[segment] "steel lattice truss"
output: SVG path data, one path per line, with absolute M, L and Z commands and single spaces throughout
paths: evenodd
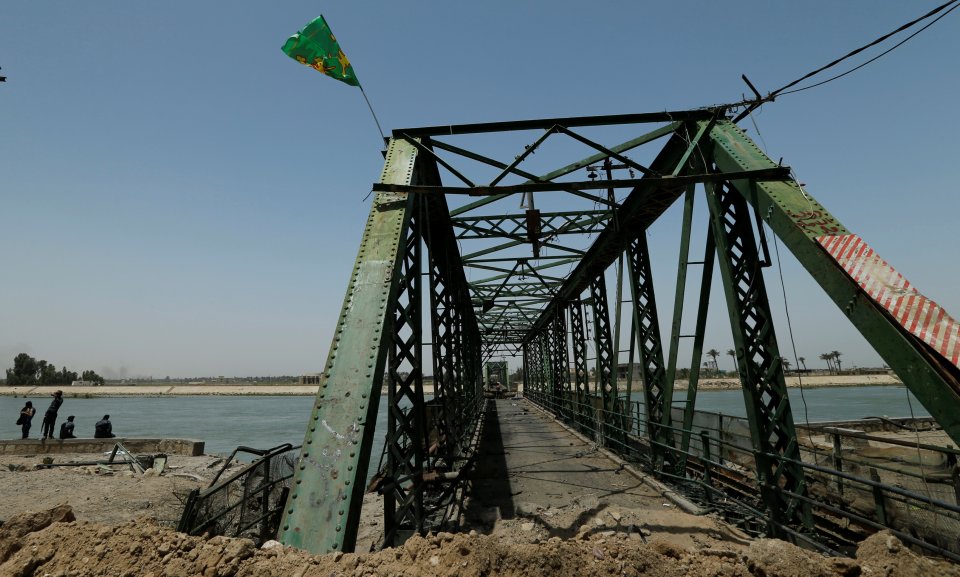
M 482 408 L 483 364 L 496 356 L 520 356 L 526 396 L 582 430 L 598 432 L 598 441 L 628 453 L 633 449 L 625 425 L 633 378 L 623 384 L 616 375 L 624 351 L 642 367 L 636 388 L 642 394 L 648 444 L 658 466 L 683 467 L 682 451 L 688 446 L 714 261 L 724 288 L 756 459 L 756 478 L 772 527 L 810 522 L 803 501 L 806 489 L 785 379 L 761 270 L 767 264 L 763 223 L 780 238 L 949 433 L 960 443 L 960 329 L 948 315 L 925 313 L 944 326 L 912 327 L 877 284 L 895 271 L 871 252 L 851 255 L 844 246 L 865 246 L 790 177 L 790 170 L 766 157 L 720 108 L 701 110 L 402 129 L 394 131 L 345 300 L 308 430 L 280 536 L 283 542 L 318 552 L 353 549 L 381 388 L 386 385 L 389 420 L 385 463 L 375 484 L 385 496 L 385 543 L 392 544 L 434 525 L 456 496 L 459 477 L 471 461 L 471 442 Z M 674 423 L 671 407 L 682 321 L 694 200 L 701 189 L 710 213 L 694 335 L 690 389 L 682 423 Z M 681 197 L 685 198 L 674 312 L 665 356 L 646 235 L 651 224 Z M 619 144 L 601 144 L 593 133 L 602 127 L 630 137 Z M 435 393 L 425 397 L 423 380 L 432 371 Z M 572 160 L 558 168 L 543 163 L 565 154 Z M 622 303 L 629 321 L 620 325 Z

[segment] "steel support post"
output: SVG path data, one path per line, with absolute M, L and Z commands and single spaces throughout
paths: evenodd
M 569 420 L 569 414 L 567 410 L 567 404 L 568 400 L 565 395 L 565 391 L 569 390 L 569 371 L 567 358 L 566 335 L 566 326 L 564 314 L 564 309 L 560 308 L 551 326 L 553 335 L 551 352 L 553 379 L 553 394 L 557 415 L 565 421 Z
M 682 427 L 681 452 L 686 453 L 689 448 L 691 432 L 696 405 L 701 360 L 703 356 L 703 348 L 712 282 L 716 253 L 715 243 L 711 226 L 707 231 L 701 275 L 700 295 L 694 333 L 691 360 L 686 399 L 684 406 L 683 422 Z M 713 191 L 712 186 L 708 190 Z
M 464 447 L 464 443 L 467 432 L 468 417 L 463 410 L 465 398 L 464 372 L 465 344 L 462 313 L 458 306 L 459 302 L 455 295 L 455 291 L 450 291 L 453 310 L 451 332 L 451 342 L 452 380 L 453 390 L 451 411 L 450 415 L 453 423 L 452 428 L 454 432 L 453 445 L 453 457 L 456 458 Z M 451 461 L 451 470 L 456 469 Z
M 551 386 L 550 382 L 552 370 L 550 356 L 549 333 L 549 325 L 540 332 L 538 339 L 539 347 L 539 360 L 541 380 L 540 379 L 541 389 L 541 395 L 545 404 L 549 407 L 550 403 L 550 392 Z
M 682 317 L 688 267 L 690 236 L 691 238 L 695 190 L 692 184 L 686 191 L 684 197 L 684 205 L 678 262 L 678 269 L 675 290 L 671 335 L 667 360 L 666 377 L 667 382 L 674 382 L 676 378 L 676 370 L 678 362 L 678 354 L 682 328 Z
M 801 507 L 803 522 L 809 523 L 809 506 L 784 497 L 779 489 L 802 495 L 806 494 L 803 469 L 798 463 L 801 459 L 779 351 L 748 208 L 746 201 L 729 186 L 719 186 L 708 198 L 713 229 L 735 345 L 746 352 L 740 367 L 740 377 L 755 455 L 761 497 L 772 521 L 769 526 L 770 534 L 782 534 L 778 527 L 792 520 L 796 507 Z
M 396 546 L 413 534 L 423 533 L 425 517 L 423 472 L 426 461 L 425 440 L 428 433 L 423 391 L 422 349 L 421 240 L 419 223 L 423 212 L 417 210 L 408 227 L 401 264 L 391 337 L 390 355 L 387 371 L 388 403 L 388 417 L 386 437 L 387 477 L 383 480 L 389 488 L 384 494 L 384 546 Z M 422 208 L 421 203 L 416 201 L 417 209 Z
M 570 302 L 569 307 L 575 387 L 575 411 L 581 431 L 585 432 L 594 429 L 592 412 L 590 403 L 589 382 L 589 374 L 587 364 L 587 343 L 585 330 L 583 310 L 584 305 L 580 300 Z
M 607 294 L 604 274 L 600 273 L 590 284 L 590 288 L 593 311 L 595 350 L 596 354 L 596 376 L 595 381 L 597 390 L 602 400 L 604 433 L 604 442 L 620 443 L 623 435 L 616 432 L 623 431 L 621 420 L 617 418 L 617 404 L 615 379 L 616 375 L 616 369 L 614 365 L 614 349 L 612 341 Z
M 563 384 L 563 405 L 565 412 L 565 417 L 569 423 L 575 422 L 578 414 L 578 409 L 576 406 L 575 386 L 571 379 L 570 342 L 567 319 L 568 311 L 566 308 L 559 308 L 557 313 L 562 316 L 561 321 L 563 326 L 560 345 L 562 352 L 564 377 Z
M 706 245 L 702 262 L 700 294 L 693 336 L 692 358 L 687 381 L 686 397 L 684 407 L 680 448 L 680 460 L 677 474 L 684 474 L 686 460 L 684 456 L 689 449 L 698 388 L 700 366 L 712 281 L 715 253 L 712 229 L 708 227 Z M 680 338 L 682 329 L 682 317 L 688 269 L 689 265 L 689 246 L 692 229 L 693 212 L 695 197 L 695 189 L 693 185 L 685 192 L 679 262 L 674 304 L 669 357 L 667 368 L 667 383 L 675 383 Z M 707 190 L 712 191 L 712 185 L 707 184 Z
M 543 397 L 543 368 L 541 335 L 537 334 L 531 342 L 530 351 L 530 370 L 531 390 L 534 394 L 534 398 L 538 404 L 545 405 L 545 401 Z
M 559 398 L 558 392 L 560 387 L 556 370 L 556 343 L 557 339 L 555 322 L 550 322 L 544 330 L 545 355 L 544 360 L 546 380 L 546 385 L 545 396 L 548 410 L 559 418 L 559 410 L 558 406 Z
M 645 233 L 641 233 L 629 246 L 627 251 L 628 267 L 633 306 L 633 312 L 644 385 L 644 397 L 648 431 L 655 462 L 659 468 L 667 454 L 666 446 L 673 447 L 673 436 L 670 430 L 673 383 L 667 382 L 651 267 Z
M 528 343 L 523 343 L 521 347 L 522 349 L 522 357 L 523 361 L 522 368 L 522 383 L 524 396 L 528 396 L 531 391 L 531 381 L 529 377 L 531 362 L 530 353 L 531 345 Z
M 372 445 L 385 364 L 392 344 L 392 327 L 405 247 L 408 239 L 407 229 L 414 201 L 406 194 L 379 192 L 373 201 L 330 349 L 294 476 L 292 488 L 284 513 L 278 537 L 284 544 L 319 554 L 337 550 L 350 552 L 355 545 L 366 476 Z M 416 148 L 408 142 L 391 140 L 380 182 L 398 184 L 422 183 L 423 162 L 419 162 Z
M 454 319 L 455 311 L 452 293 L 444 283 L 444 278 L 438 267 L 438 260 L 445 257 L 430 250 L 430 291 L 434 376 L 433 423 L 437 436 L 436 449 L 431 464 L 433 469 L 451 470 L 453 466 L 457 434 L 456 423 L 456 414 L 457 410 L 454 368 Z

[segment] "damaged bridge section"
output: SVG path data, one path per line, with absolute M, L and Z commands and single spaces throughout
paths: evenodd
M 398 129 L 393 132 L 332 342 L 278 532 L 282 542 L 317 553 L 354 550 L 363 495 L 368 486 L 384 495 L 384 545 L 393 545 L 448 520 L 450 508 L 460 502 L 484 408 L 484 364 L 496 359 L 517 358 L 526 397 L 572 427 L 628 458 L 643 447 L 651 470 L 666 477 L 710 476 L 712 444 L 695 424 L 696 391 L 711 284 L 716 275 L 723 286 L 745 408 L 746 474 L 736 481 L 756 497 L 751 506 L 770 536 L 816 535 L 821 512 L 814 498 L 811 465 L 799 442 L 762 270 L 771 264 L 768 235 L 776 236 L 890 365 L 954 442 L 960 444 L 960 326 L 835 218 L 791 177 L 790 168 L 768 158 L 734 123 L 731 110 L 722 108 Z M 651 265 L 650 228 L 674 204 L 682 205 L 672 319 L 659 319 Z M 687 401 L 677 410 L 672 397 L 682 337 L 692 339 Z M 367 479 L 378 410 L 384 401 L 388 416 L 383 463 L 373 480 Z M 702 257 L 690 256 L 694 230 L 705 239 Z M 618 374 L 620 361 L 641 365 L 640 376 Z M 696 310 L 692 329 L 683 330 L 683 311 Z M 692 307 L 683 306 L 687 292 L 695 293 Z M 433 395 L 424 393 L 426 378 L 432 378 Z M 697 223 L 697 199 L 706 207 Z

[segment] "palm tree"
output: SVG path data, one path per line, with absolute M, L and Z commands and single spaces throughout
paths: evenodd
M 781 357 L 781 362 L 783 367 L 784 373 L 788 372 L 790 368 L 791 364 L 787 357 Z
M 832 372 L 833 370 L 832 359 L 832 355 L 828 353 L 821 353 L 818 358 L 826 362 L 828 370 Z
M 718 370 L 717 358 L 721 353 L 715 349 L 711 349 L 705 354 L 713 359 L 713 366 L 714 370 Z
M 840 357 L 842 353 L 836 350 L 835 350 L 830 353 L 835 363 L 836 368 L 838 373 L 840 373 L 842 369 L 841 366 Z
M 805 365 L 805 357 L 798 357 L 798 361 L 802 367 L 805 372 L 807 369 Z
M 727 355 L 731 356 L 733 360 L 734 368 L 735 372 L 739 372 L 739 369 L 736 356 L 736 353 L 734 349 L 728 349 L 726 352 Z

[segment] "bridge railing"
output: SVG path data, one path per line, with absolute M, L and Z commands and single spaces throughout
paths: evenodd
M 800 526 L 787 526 L 777 523 L 764 509 L 749 425 L 747 419 L 698 410 L 687 450 L 651 439 L 642 402 L 621 399 L 616 415 L 590 404 L 582 414 L 590 414 L 591 419 L 563 419 L 585 436 L 624 459 L 677 486 L 688 497 L 717 512 L 749 532 L 760 534 L 774 522 L 782 532 L 827 552 L 849 554 L 860 540 L 879 530 L 889 529 L 905 543 L 960 562 L 960 451 L 953 448 L 875 436 L 833 427 L 804 427 L 798 432 L 801 459 L 793 462 L 803 468 L 806 482 L 804 493 L 788 491 L 779 486 L 767 487 L 796 503 L 809 503 L 814 516 L 814 530 Z M 563 410 L 570 402 L 534 392 L 526 397 L 553 415 L 569 415 Z M 653 446 L 660 446 L 671 458 L 659 467 L 652 455 Z M 678 439 L 685 432 L 678 426 L 666 425 Z M 893 456 L 880 444 L 900 448 Z
M 263 450 L 240 446 L 232 452 L 208 487 L 204 489 L 194 489 L 187 497 L 177 530 L 192 535 L 208 534 L 251 538 L 259 545 L 276 536 L 294 469 L 294 464 L 299 446 L 284 444 L 267 450 Z M 226 477 L 221 479 L 239 452 L 256 457 L 253 461 Z

